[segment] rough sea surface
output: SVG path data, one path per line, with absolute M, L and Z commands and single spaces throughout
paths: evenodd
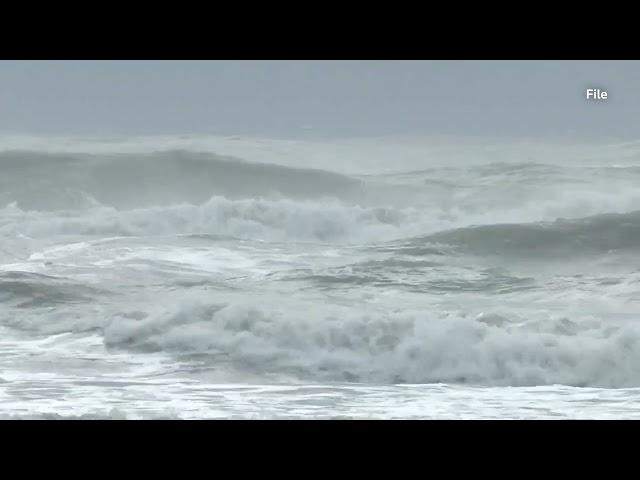
M 640 418 L 640 143 L 596 143 L 400 137 L 332 141 L 200 136 L 94 139 L 0 136 L 0 418 L 631 418 Z

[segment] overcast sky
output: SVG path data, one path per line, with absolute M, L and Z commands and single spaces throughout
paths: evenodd
M 0 61 L 0 133 L 99 135 L 131 135 L 209 133 L 261 135 L 296 138 L 312 133 L 324 136 L 362 136 L 392 134 L 439 134 L 507 136 L 576 136 L 640 138 L 640 62 L 633 61 Z M 592 86 L 606 89 L 610 97 L 604 103 L 586 101 L 585 89 Z

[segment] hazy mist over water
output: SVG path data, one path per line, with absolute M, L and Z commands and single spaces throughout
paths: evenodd
M 208 133 L 271 136 L 290 138 L 372 136 L 395 134 L 561 137 L 638 138 L 640 131 L 636 118 L 640 107 L 640 63 L 635 61 L 6 61 L 0 62 L 0 132 L 77 135 L 131 135 Z M 586 102 L 585 88 L 605 88 L 610 95 L 606 103 Z

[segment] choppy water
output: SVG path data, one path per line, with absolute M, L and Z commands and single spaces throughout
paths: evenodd
M 312 142 L 212 137 L 163 137 L 113 140 L 0 137 L 0 417 L 13 418 L 635 418 L 640 390 L 640 265 L 640 146 L 633 144 L 555 144 L 458 139 L 383 138 L 342 142 Z

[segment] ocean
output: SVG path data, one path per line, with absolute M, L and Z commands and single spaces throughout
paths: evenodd
M 392 419 L 640 418 L 640 187 L 640 142 L 402 136 L 342 139 L 308 138 L 303 140 L 211 135 L 87 138 L 4 135 L 0 139 L 0 418 L 206 419 Z

